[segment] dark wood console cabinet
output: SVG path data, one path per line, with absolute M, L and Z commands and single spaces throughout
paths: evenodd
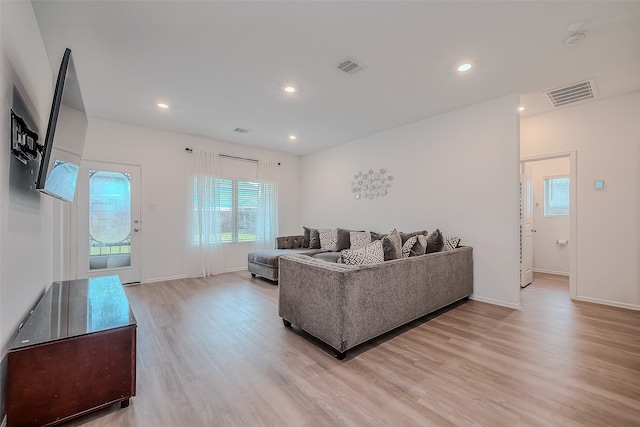
M 136 379 L 136 320 L 131 310 L 125 293 L 117 276 L 108 276 L 74 281 L 54 282 L 43 296 L 8 349 L 6 387 L 7 427 L 53 425 L 120 401 L 122 407 L 128 406 L 129 399 L 135 395 Z

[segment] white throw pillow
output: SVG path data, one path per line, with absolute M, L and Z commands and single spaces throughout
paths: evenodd
M 377 240 L 359 249 L 348 249 L 342 251 L 342 260 L 345 265 L 361 265 L 382 263 L 384 260 L 384 253 L 381 240 Z
M 402 257 L 407 259 L 410 255 L 411 251 L 416 243 L 418 239 L 418 235 L 408 238 L 402 248 Z
M 319 234 L 320 238 L 320 249 L 328 251 L 337 251 L 337 240 L 338 238 L 337 229 L 318 229 Z
M 350 249 L 358 249 L 363 247 L 371 243 L 371 233 L 367 231 L 352 231 L 348 234 L 350 234 Z
M 444 244 L 443 251 L 448 251 L 457 248 L 461 239 L 458 237 L 453 237 L 445 236 L 444 239 Z

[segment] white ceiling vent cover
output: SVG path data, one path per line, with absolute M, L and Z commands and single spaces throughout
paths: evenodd
M 558 108 L 570 104 L 595 98 L 598 96 L 597 89 L 594 78 L 588 80 L 573 84 L 546 92 L 544 95 L 550 105 L 554 108 Z
M 367 67 L 353 59 L 349 57 L 341 61 L 337 66 L 337 68 L 349 74 L 354 74 L 366 68 Z

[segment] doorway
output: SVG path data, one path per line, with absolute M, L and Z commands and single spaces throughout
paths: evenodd
M 569 295 L 574 300 L 577 294 L 577 194 L 576 151 L 559 153 L 520 159 L 521 171 L 521 231 L 520 235 L 521 261 L 521 287 L 525 287 L 532 278 L 532 272 L 536 272 L 569 275 Z M 564 209 L 568 208 L 557 202 L 567 195 L 560 193 L 567 184 L 569 193 L 568 214 Z M 536 220 L 544 230 L 537 231 Z M 535 254 L 537 262 L 532 262 Z M 555 194 L 562 197 L 551 197 Z M 557 169 L 563 162 L 565 165 Z M 542 169 L 543 164 L 546 169 Z
M 78 277 L 83 278 L 110 275 L 118 275 L 122 284 L 139 283 L 141 279 L 140 251 L 141 235 L 140 206 L 140 190 L 141 170 L 140 166 L 122 164 L 88 161 L 82 163 L 78 183 L 78 237 L 77 241 Z

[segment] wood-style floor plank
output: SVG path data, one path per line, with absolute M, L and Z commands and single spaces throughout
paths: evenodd
M 241 271 L 204 279 L 187 279 L 126 287 L 126 292 L 138 320 L 138 393 L 126 410 L 114 406 L 70 422 L 65 426 L 357 426 L 382 425 L 405 426 L 559 426 L 640 425 L 640 312 L 569 300 L 567 278 L 545 274 L 534 274 L 534 283 L 521 291 L 522 309 L 517 310 L 471 301 L 409 324 L 350 351 L 344 361 L 336 360 L 327 346 L 295 327 L 286 329 L 277 315 L 277 286 Z

